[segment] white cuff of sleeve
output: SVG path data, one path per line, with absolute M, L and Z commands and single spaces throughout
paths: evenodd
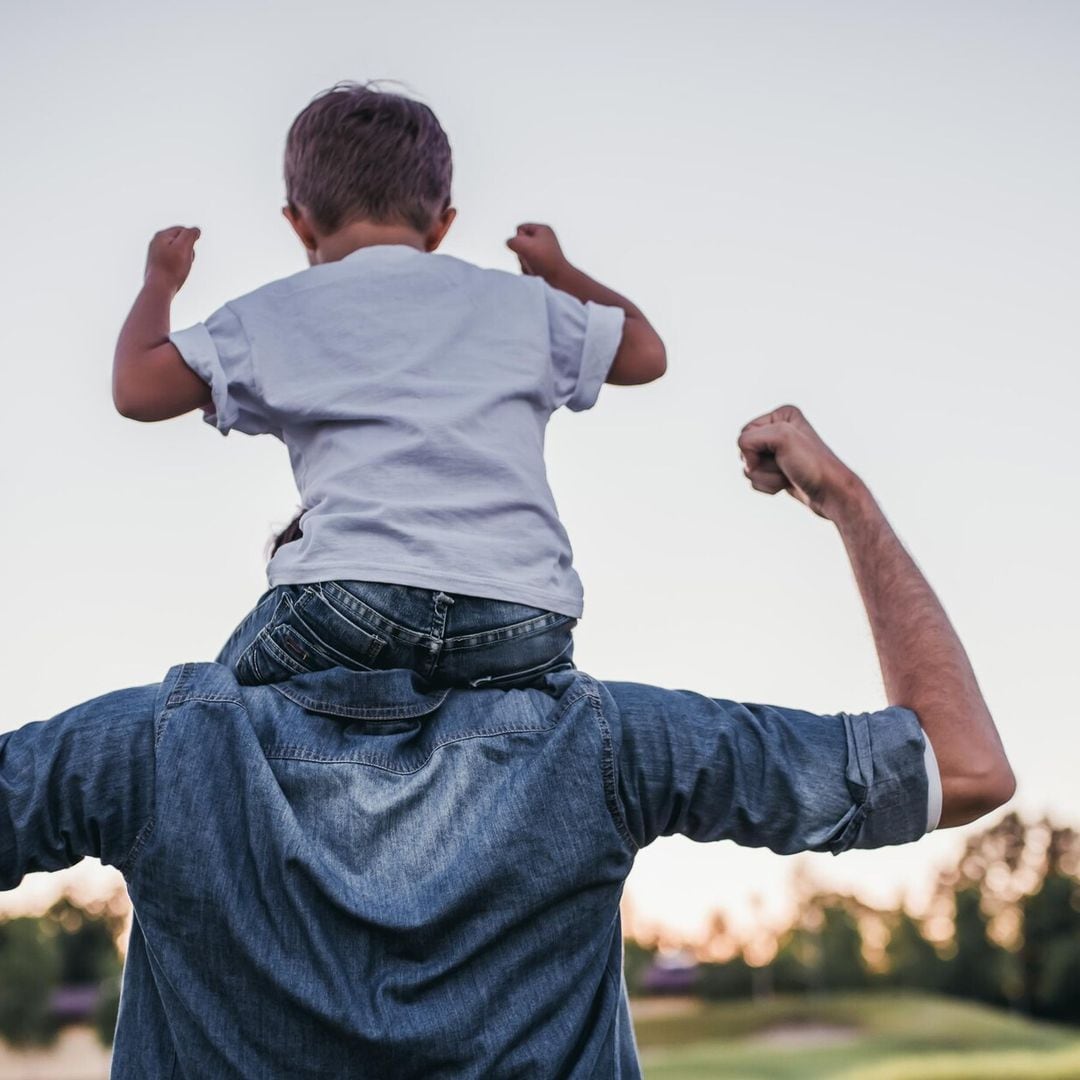
M 927 823 L 926 831 L 930 832 L 936 829 L 940 821 L 942 806 L 942 787 L 939 768 L 936 757 L 930 741 L 924 731 L 924 762 L 926 770 L 928 784 Z

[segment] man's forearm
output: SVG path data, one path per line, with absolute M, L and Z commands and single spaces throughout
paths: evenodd
M 747 475 L 755 489 L 772 495 L 784 490 L 839 527 L 869 618 L 890 704 L 907 707 L 916 713 L 935 753 L 942 784 L 941 825 L 957 825 L 971 821 L 1011 798 L 1016 783 L 964 649 L 936 597 L 887 522 L 867 488 L 825 444 L 796 407 L 788 405 L 756 418 L 743 428 L 738 439 Z
M 964 649 L 938 599 L 864 485 L 854 479 L 833 518 L 843 539 L 872 629 L 889 703 L 910 708 L 919 718 L 941 765 L 944 802 L 943 826 L 962 824 L 986 812 L 989 797 L 999 803 L 1011 797 L 1014 781 L 993 722 Z

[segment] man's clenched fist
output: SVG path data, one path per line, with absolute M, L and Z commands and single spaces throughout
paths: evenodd
M 739 434 L 738 444 L 745 464 L 744 472 L 754 489 L 771 495 L 786 490 L 821 516 L 835 521 L 862 483 L 821 439 L 797 407 L 783 406 L 748 423 Z

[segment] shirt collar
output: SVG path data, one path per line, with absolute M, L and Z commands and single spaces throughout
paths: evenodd
M 410 254 L 415 255 L 424 254 L 417 249 L 406 244 L 379 244 L 365 246 L 357 249 L 342 257 L 340 261 L 344 262 L 362 257 L 370 257 L 376 255 L 403 257 Z

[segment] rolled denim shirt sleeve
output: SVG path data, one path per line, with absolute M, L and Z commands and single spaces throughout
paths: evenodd
M 88 855 L 122 868 L 152 815 L 155 712 L 160 687 L 152 686 L 115 692 L 76 707 L 48 721 L 32 723 L 0 736 L 0 890 L 14 889 L 28 872 L 59 870 L 73 865 Z
M 681 834 L 698 841 L 729 839 L 743 846 L 765 847 L 782 854 L 809 851 L 841 852 L 853 848 L 872 848 L 915 841 L 927 831 L 929 790 L 924 735 L 912 711 L 893 707 L 872 713 L 820 715 L 794 709 L 713 699 L 692 693 L 626 684 L 605 684 L 611 703 L 619 808 L 627 830 L 639 847 L 662 835 Z
M 927 741 L 915 714 L 908 709 L 890 707 L 877 712 L 854 715 L 839 714 L 846 727 L 848 744 L 847 785 L 855 801 L 854 811 L 841 833 L 829 847 L 835 853 L 853 848 L 875 848 L 908 842 L 919 838 L 928 831 L 931 795 L 926 753 Z
M 225 435 L 235 428 L 248 434 L 261 434 L 270 431 L 256 378 L 251 344 L 240 318 L 230 305 L 225 305 L 205 321 L 170 334 L 170 340 L 180 353 L 184 361 L 211 390 L 211 408 L 206 411 L 204 419 Z

